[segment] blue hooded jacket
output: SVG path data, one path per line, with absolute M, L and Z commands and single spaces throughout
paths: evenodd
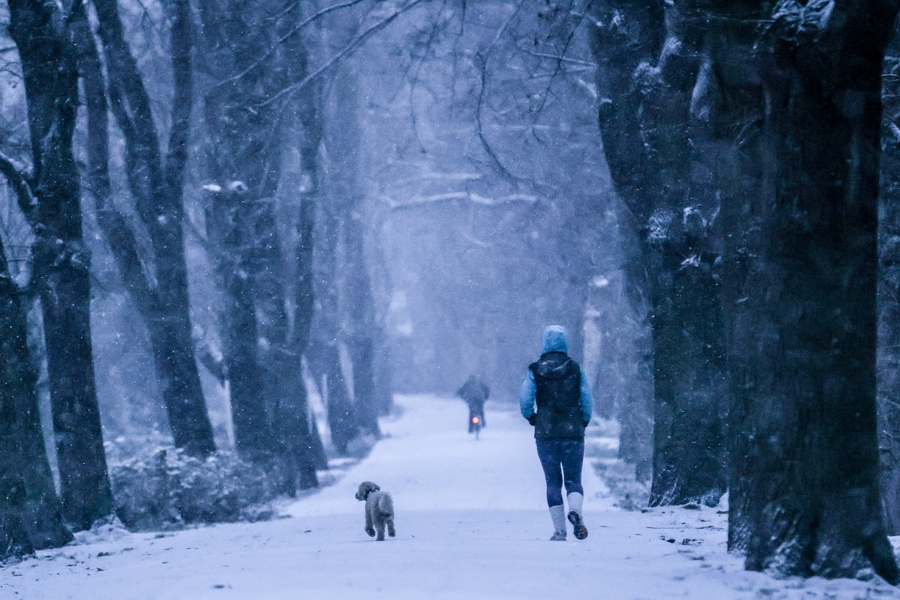
M 558 352 L 567 353 L 568 349 L 564 327 L 557 325 L 550 325 L 544 330 L 542 340 L 542 355 L 551 352 Z M 522 416 L 527 419 L 534 415 L 536 411 L 536 396 L 537 388 L 533 373 L 530 369 L 522 385 L 520 396 L 520 407 Z M 581 366 L 579 364 L 580 376 L 580 406 L 584 422 L 590 421 L 592 415 L 593 399 L 588 380 Z

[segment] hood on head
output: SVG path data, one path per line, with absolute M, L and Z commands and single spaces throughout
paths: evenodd
M 552 325 L 545 328 L 542 340 L 542 354 L 549 352 L 560 352 L 567 353 L 567 342 L 564 327 L 557 325 Z

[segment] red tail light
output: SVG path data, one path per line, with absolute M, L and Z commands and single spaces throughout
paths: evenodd
M 472 423 L 475 424 L 479 423 L 479 419 L 476 415 L 475 417 L 472 417 Z

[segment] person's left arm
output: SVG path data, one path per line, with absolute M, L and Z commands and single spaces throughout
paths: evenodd
M 584 422 L 586 426 L 590 421 L 592 417 L 593 405 L 593 398 L 588 379 L 583 369 L 579 365 L 580 371 L 580 405 Z
M 530 420 L 535 414 L 535 408 L 536 386 L 533 373 L 529 370 L 523 382 L 520 392 L 520 410 L 523 417 Z

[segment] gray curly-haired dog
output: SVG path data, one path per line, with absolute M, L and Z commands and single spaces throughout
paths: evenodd
M 394 521 L 394 512 L 392 498 L 388 492 L 380 491 L 380 487 L 371 481 L 364 481 L 359 486 L 355 499 L 365 502 L 365 531 L 370 537 L 377 536 L 376 541 L 384 541 L 385 526 L 387 527 L 388 535 L 394 538 L 395 534 Z

